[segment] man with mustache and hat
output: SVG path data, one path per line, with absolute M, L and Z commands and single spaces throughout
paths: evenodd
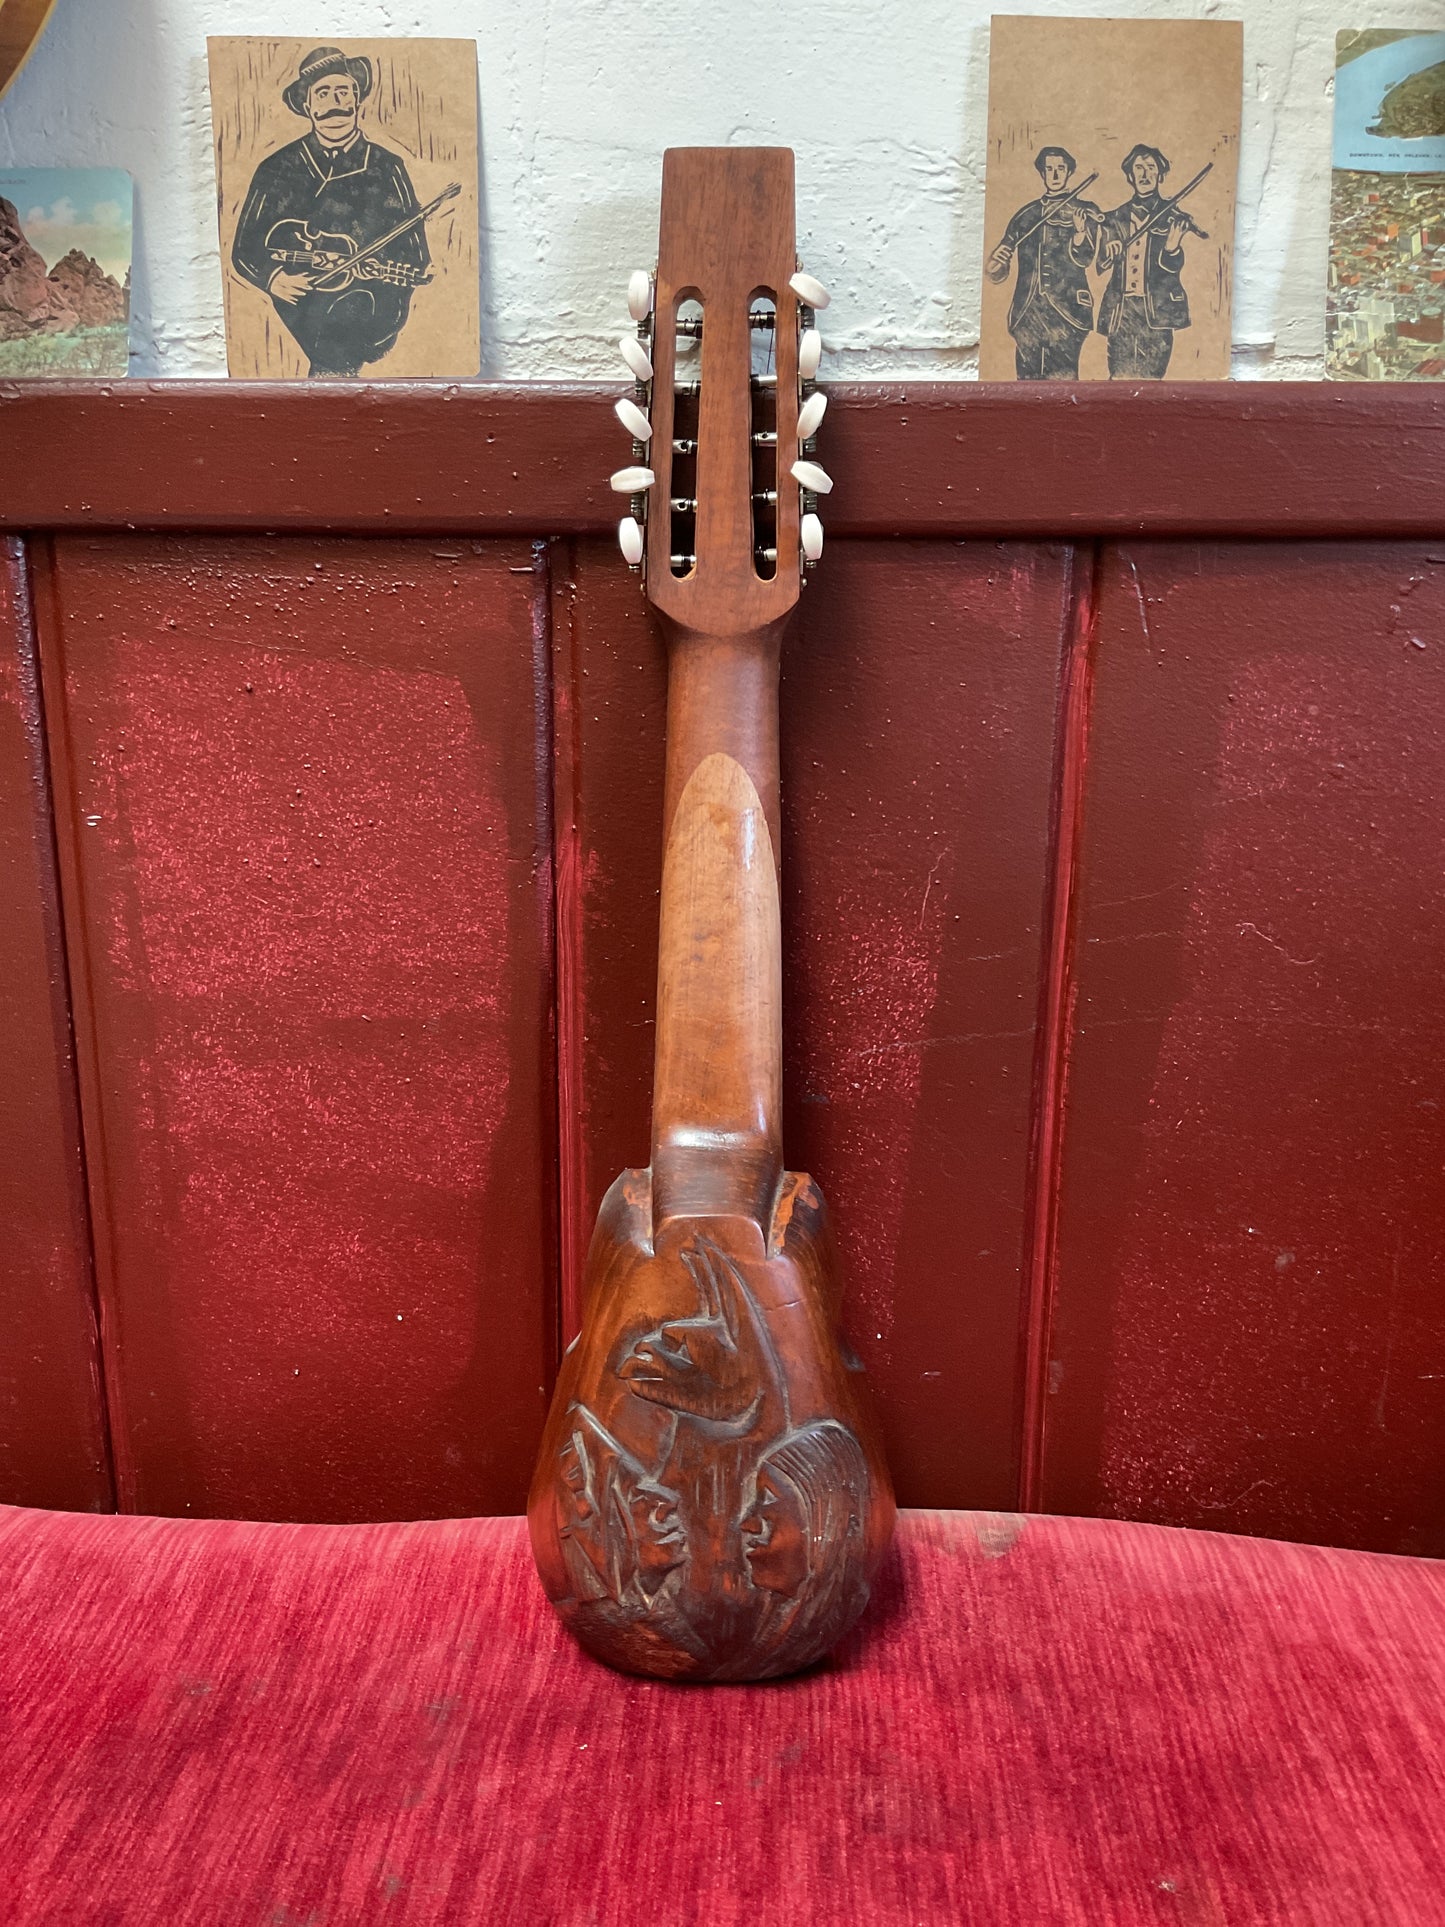
M 421 221 L 406 229 L 345 277 L 309 263 L 301 229 L 308 229 L 318 250 L 330 254 L 361 251 L 419 212 L 419 204 L 402 157 L 365 137 L 359 126 L 360 106 L 374 88 L 373 62 L 323 45 L 308 53 L 282 96 L 289 110 L 310 120 L 310 132 L 264 158 L 255 169 L 233 242 L 232 261 L 238 274 L 269 295 L 279 318 L 307 357 L 309 376 L 355 376 L 363 365 L 380 360 L 394 345 L 408 317 L 412 291 L 425 280 L 430 257 Z

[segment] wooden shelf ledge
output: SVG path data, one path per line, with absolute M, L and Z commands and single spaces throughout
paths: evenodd
M 832 385 L 822 455 L 838 483 L 825 517 L 831 535 L 1061 538 L 1120 535 L 1238 537 L 1416 537 L 1445 531 L 1445 397 L 1430 384 L 1219 383 L 1120 390 L 1104 385 L 1026 387 L 957 382 Z M 378 531 L 549 535 L 609 532 L 620 510 L 606 478 L 629 454 L 611 411 L 616 385 L 565 384 L 133 382 L 0 384 L 0 446 L 5 451 L 0 528 Z

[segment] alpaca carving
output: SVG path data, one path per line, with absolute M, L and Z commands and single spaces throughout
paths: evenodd
M 625 1352 L 617 1371 L 633 1392 L 650 1402 L 720 1426 L 749 1428 L 754 1424 L 765 1395 L 765 1376 L 769 1370 L 767 1335 L 757 1327 L 757 1311 L 736 1268 L 705 1238 L 680 1252 L 681 1261 L 697 1287 L 701 1308 L 693 1315 L 668 1320 L 636 1339 Z M 773 1359 L 770 1376 L 775 1383 L 779 1375 Z

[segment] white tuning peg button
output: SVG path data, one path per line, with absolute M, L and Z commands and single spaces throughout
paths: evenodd
M 621 423 L 637 441 L 648 442 L 652 434 L 651 424 L 642 409 L 630 398 L 622 397 L 614 405 L 614 412 Z
M 824 535 L 822 522 L 816 513 L 809 512 L 800 519 L 800 540 L 804 555 L 810 561 L 817 561 L 822 555 Z
M 628 564 L 634 566 L 639 565 L 643 557 L 644 539 L 642 530 L 635 517 L 627 516 L 619 523 L 618 538 L 621 551 Z M 821 550 L 821 526 L 820 524 L 819 546 Z
M 792 477 L 805 489 L 816 494 L 825 495 L 831 492 L 834 485 L 832 479 L 819 464 L 806 460 L 798 460 L 793 463 L 790 470 Z
M 643 466 L 629 466 L 613 473 L 609 479 L 609 486 L 615 492 L 623 494 L 633 494 L 645 492 L 654 485 L 655 477 L 653 470 Z
M 648 382 L 653 376 L 653 364 L 641 342 L 634 336 L 625 335 L 619 338 L 618 347 L 623 360 L 636 379 L 641 382 Z
M 822 348 L 821 334 L 817 328 L 809 328 L 800 335 L 798 353 L 800 379 L 807 381 L 816 377 L 820 363 Z
M 800 443 L 811 439 L 820 425 L 827 408 L 827 398 L 822 392 L 815 392 L 802 403 L 797 420 L 797 435 Z
M 820 312 L 829 306 L 830 296 L 825 286 L 813 276 L 799 270 L 790 279 L 789 286 L 802 303 Z
M 652 280 L 645 270 L 636 270 L 630 276 L 627 293 L 627 302 L 629 313 L 634 321 L 641 322 L 648 316 L 652 305 Z

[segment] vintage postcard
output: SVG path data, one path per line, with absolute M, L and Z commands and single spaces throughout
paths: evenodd
M 476 47 L 471 40 L 212 38 L 208 43 L 228 364 L 232 376 L 274 378 L 471 376 L 480 368 Z
M 124 376 L 127 371 L 133 192 L 130 174 L 116 169 L 0 169 L 0 377 Z
M 980 376 L 986 380 L 1192 380 L 1225 378 L 1229 375 L 1236 184 L 1242 92 L 1242 25 L 1236 21 L 1127 20 L 994 16 L 991 29 Z
M 1326 311 L 1326 373 L 1337 380 L 1445 379 L 1445 32 L 1358 28 L 1337 34 L 1329 278 Z

